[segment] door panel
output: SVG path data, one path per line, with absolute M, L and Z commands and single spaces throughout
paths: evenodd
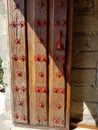
M 49 69 L 49 90 L 50 94 L 49 99 L 50 100 L 49 105 L 49 122 L 50 126 L 57 126 L 64 127 L 65 125 L 66 119 L 65 121 L 66 113 L 65 114 L 66 106 L 66 100 L 65 102 L 66 96 L 66 89 L 65 72 L 65 65 L 66 57 L 65 59 L 66 41 L 67 17 L 67 1 L 65 0 L 59 1 L 55 0 L 51 0 L 50 4 L 50 8 L 51 7 L 49 12 L 51 13 L 49 18 L 50 22 L 50 27 L 49 34 L 50 32 L 49 45 L 49 61 L 50 64 Z
M 25 5 L 24 0 L 18 0 L 12 1 L 14 0 L 10 0 L 8 1 L 9 13 L 9 39 L 11 60 L 11 81 L 13 96 L 13 117 L 14 121 L 22 123 L 26 123 L 28 122 L 28 118 L 27 101 L 27 87 L 28 89 L 27 82 L 27 73 L 26 64 L 27 60 L 26 55 L 26 47 L 25 30 L 25 11 Z
M 47 43 L 47 13 L 48 15 L 47 8 L 47 0 L 43 0 L 41 1 L 37 0 L 33 0 L 31 3 L 31 0 L 28 0 L 28 21 L 28 42 L 29 52 L 28 50 L 29 56 L 29 75 L 30 93 L 30 124 L 47 125 L 48 116 L 47 93 Z
M 72 0 L 66 1 L 68 0 L 25 0 L 27 1 L 21 0 L 8 0 L 9 16 L 9 38 L 10 44 L 11 66 L 11 81 L 13 97 L 13 118 L 15 122 L 23 123 L 27 123 L 29 125 L 41 126 L 46 126 L 50 128 L 52 127 L 56 129 L 57 128 L 69 130 L 69 122 L 70 100 L 70 74 L 71 62 L 72 26 Z

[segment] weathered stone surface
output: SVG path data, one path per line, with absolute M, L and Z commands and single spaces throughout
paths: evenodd
M 89 32 L 97 32 L 98 30 L 98 21 L 97 23 L 98 19 L 98 14 L 92 14 L 90 15 L 82 15 L 78 16 L 78 15 L 74 17 L 74 27 L 73 25 L 74 29 L 73 27 L 74 32 L 86 32 L 84 33 Z
M 90 52 L 92 53 L 88 52 L 78 52 L 78 50 L 77 50 L 73 52 L 72 65 L 72 67 L 77 68 L 96 68 L 96 67 L 98 63 L 98 52 Z

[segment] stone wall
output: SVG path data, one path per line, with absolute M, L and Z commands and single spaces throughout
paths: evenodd
M 85 122 L 86 123 L 98 123 L 98 0 L 74 0 L 74 16 L 73 35 L 73 47 L 72 66 L 72 73 L 71 77 L 72 85 L 71 104 L 71 118 L 76 119 L 78 119 Z
M 12 117 L 10 116 L 11 110 L 11 103 L 10 88 L 10 76 L 9 61 L 9 52 L 7 51 L 9 51 L 8 47 L 9 49 L 8 44 L 8 34 L 7 30 L 8 32 L 7 27 L 7 0 L 0 0 L 0 56 L 2 60 L 3 61 L 2 66 L 4 72 L 3 81 L 3 85 L 5 88 L 5 100 L 6 116 L 8 117 Z M 0 100 L 2 100 L 1 98 Z

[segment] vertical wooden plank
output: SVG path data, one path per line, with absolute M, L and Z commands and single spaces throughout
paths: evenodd
M 71 92 L 71 76 L 70 78 L 71 74 L 71 64 L 72 50 L 72 38 L 73 24 L 73 0 L 69 0 L 68 3 L 68 18 L 67 22 L 68 20 L 67 33 L 67 47 L 66 51 L 67 49 L 66 54 L 66 81 L 67 87 L 66 92 L 67 90 L 66 98 L 67 96 L 66 101 L 66 106 L 67 104 L 66 111 L 66 128 L 69 130 L 70 118 L 70 98 L 71 94 L 70 96 Z
M 47 13 L 48 15 L 47 8 L 47 0 L 32 0 L 34 1 L 28 0 L 27 3 L 27 16 L 28 26 L 27 24 L 28 30 L 28 44 L 29 68 L 29 83 L 30 89 L 29 87 L 30 99 L 30 124 L 37 125 L 47 125 L 48 116 L 47 96 Z
M 13 96 L 13 117 L 14 121 L 22 123 L 26 123 L 28 122 L 28 118 L 27 101 L 27 81 L 26 60 L 26 47 L 25 24 L 25 5 L 24 0 L 8 0 L 9 20 L 9 41 L 10 47 L 11 65 L 11 81 Z
M 65 127 L 66 121 L 66 111 L 65 113 L 66 107 L 66 89 L 65 72 L 65 57 L 66 43 L 66 39 L 67 27 L 66 29 L 67 23 L 67 1 L 63 0 L 58 1 L 56 0 L 50 0 L 49 10 L 50 16 L 49 15 L 50 21 L 50 30 L 49 43 L 49 64 L 50 62 L 49 69 L 49 90 L 50 94 L 49 109 L 49 125 L 52 126 Z

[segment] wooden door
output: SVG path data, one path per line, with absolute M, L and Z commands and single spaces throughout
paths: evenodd
M 9 16 L 9 34 L 11 61 L 11 75 L 13 99 L 13 118 L 15 122 L 23 123 L 27 123 L 29 125 L 63 128 L 69 129 L 70 105 L 70 74 L 71 54 L 72 32 L 72 0 L 31 0 L 8 0 Z

